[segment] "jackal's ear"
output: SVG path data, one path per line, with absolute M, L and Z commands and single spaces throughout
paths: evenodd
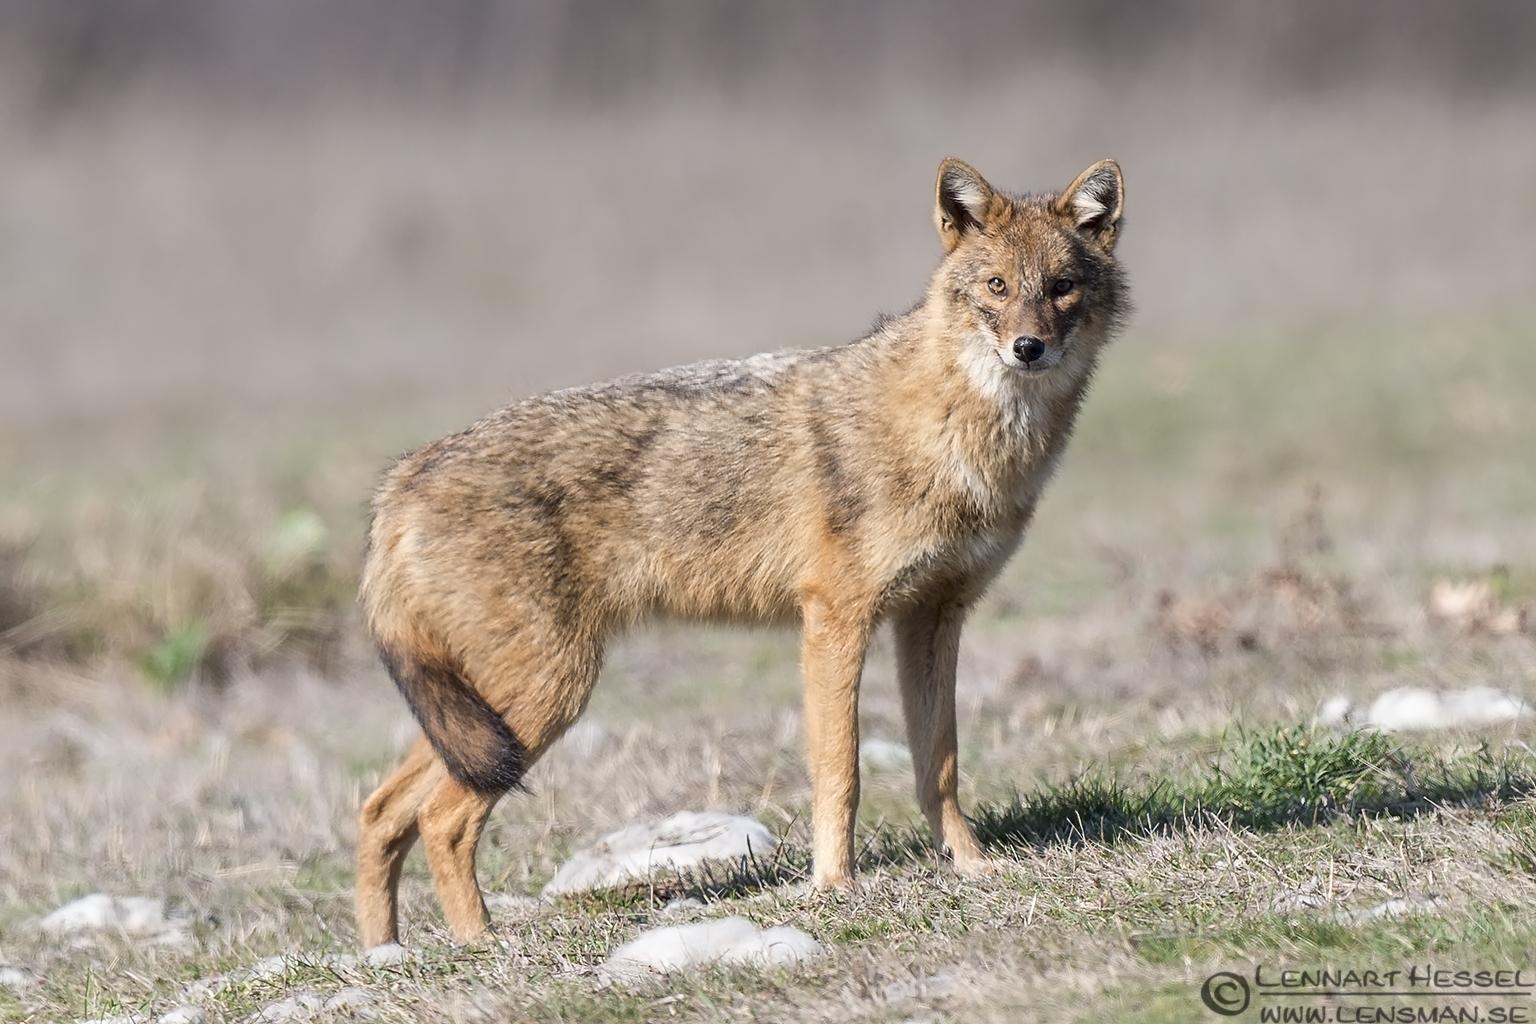
M 1081 173 L 1063 192 L 1054 204 L 1057 212 L 1072 219 L 1078 230 L 1093 239 L 1106 250 L 1113 249 L 1124 205 L 1124 190 L 1122 174 L 1119 166 L 1115 161 L 1107 159 L 1098 162 Z
M 955 158 L 947 158 L 941 164 L 937 173 L 935 220 L 939 235 L 947 253 L 955 248 L 966 231 L 980 229 L 984 222 L 994 191 L 987 181 L 971 166 Z

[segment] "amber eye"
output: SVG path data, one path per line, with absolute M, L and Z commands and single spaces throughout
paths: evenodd
M 1070 293 L 1075 287 L 1075 282 L 1070 279 L 1062 278 L 1055 281 L 1052 285 L 1052 291 L 1055 296 L 1064 296 Z
M 999 277 L 994 276 L 989 279 L 987 283 L 988 290 L 993 294 L 999 296 L 1005 295 L 1007 291 L 1007 284 Z

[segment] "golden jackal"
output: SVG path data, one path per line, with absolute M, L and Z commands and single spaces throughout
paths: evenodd
M 523 400 L 398 460 L 378 489 L 360 597 L 382 658 L 426 735 L 361 809 L 356 899 L 361 940 L 369 946 L 397 940 L 397 884 L 403 858 L 419 833 L 446 919 L 457 940 L 474 939 L 489 923 L 474 871 L 477 843 L 493 805 L 584 711 L 610 638 L 650 615 L 801 625 L 816 886 L 851 884 L 859 781 L 857 700 L 866 647 L 879 622 L 895 624 L 899 677 L 920 802 L 938 845 L 964 870 L 985 860 L 958 803 L 954 690 L 958 641 L 964 617 L 1016 547 L 1067 441 L 1097 360 L 1127 308 L 1126 285 L 1114 253 L 1123 205 L 1122 173 L 1113 161 L 1095 163 L 1058 194 L 1015 196 L 995 190 L 971 166 L 950 158 L 937 171 L 935 220 L 945 253 L 920 304 L 844 347 L 704 363 Z

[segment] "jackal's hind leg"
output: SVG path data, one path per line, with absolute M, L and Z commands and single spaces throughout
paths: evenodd
M 503 718 L 525 752 L 524 769 L 531 767 L 583 712 L 599 672 L 601 653 L 596 647 L 567 643 L 561 660 L 543 659 L 537 672 L 524 668 L 536 659 L 524 652 L 510 652 L 505 663 L 483 671 L 479 678 L 488 682 L 481 692 L 502 711 Z M 487 819 L 504 792 L 480 791 L 444 774 L 421 807 L 419 824 L 435 888 L 448 926 L 457 942 L 471 942 L 483 935 L 490 921 L 476 876 L 476 852 Z
M 445 775 L 438 782 L 421 810 L 419 823 L 437 895 L 449 929 L 456 941 L 469 942 L 481 937 L 489 923 L 489 916 L 477 881 L 475 869 L 476 852 L 486 820 L 502 794 L 475 790 Z
M 355 893 L 357 925 L 364 949 L 398 941 L 398 888 L 403 862 L 418 835 L 417 819 L 420 808 L 443 771 L 426 739 L 418 740 L 400 766 L 365 802 L 359 815 Z

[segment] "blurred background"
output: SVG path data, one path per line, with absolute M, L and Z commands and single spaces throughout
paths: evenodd
M 1536 11 L 1520 2 L 1083 3 L 543 2 L 478 0 L 8 0 L 0 10 L 0 210 L 0 413 L 9 432 L 177 412 L 332 412 L 369 403 L 444 399 L 471 410 L 512 395 L 702 356 L 836 342 L 859 335 L 877 311 L 903 309 L 917 296 L 937 251 L 928 224 L 932 171 L 945 154 L 965 157 L 1004 188 L 1057 189 L 1090 161 L 1112 154 L 1126 167 L 1129 195 L 1125 261 L 1134 272 L 1139 313 L 1130 361 L 1185 338 L 1272 322 L 1296 328 L 1296 354 L 1317 354 L 1310 325 L 1345 316 L 1464 316 L 1529 294 L 1536 255 L 1526 231 L 1536 213 L 1536 130 L 1532 129 Z
M 893 3 L 348 0 L 8 0 L 0 19 L 0 646 L 25 660 L 115 666 L 171 689 L 296 652 L 322 666 L 355 635 L 351 599 L 367 492 L 385 459 L 519 395 L 692 359 L 843 342 L 918 297 L 938 253 L 930 222 L 932 172 L 943 155 L 961 155 L 1007 189 L 1058 189 L 1091 160 L 1114 155 L 1127 170 L 1129 225 L 1122 248 L 1138 307 L 1065 474 L 1061 538 L 1029 546 L 1035 593 L 1083 593 L 1130 564 L 1155 581 L 1239 569 L 1281 520 L 1321 504 L 1358 539 L 1345 556 L 1389 571 L 1530 561 L 1531 287 L 1536 277 L 1536 8 L 1520 3 Z M 1153 508 L 1128 524 L 1118 511 L 1143 496 Z

